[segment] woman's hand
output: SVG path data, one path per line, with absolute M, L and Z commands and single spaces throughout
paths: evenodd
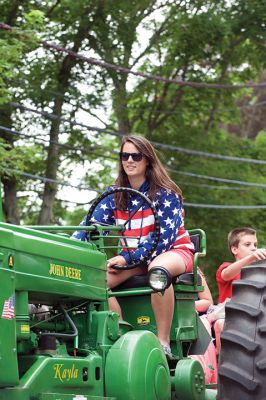
M 124 257 L 119 255 L 111 258 L 107 261 L 107 266 L 108 272 L 112 274 L 116 274 L 120 272 L 119 270 L 116 270 L 112 268 L 113 265 L 124 266 L 127 264 L 125 259 Z

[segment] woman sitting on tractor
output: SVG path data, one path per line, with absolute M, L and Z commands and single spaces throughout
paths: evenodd
M 109 259 L 107 264 L 108 272 L 108 285 L 110 289 L 115 287 L 135 275 L 146 274 L 151 267 L 161 266 L 167 269 L 173 276 L 192 271 L 193 267 L 194 247 L 187 232 L 184 227 L 184 213 L 182 203 L 182 191 L 170 178 L 157 156 L 153 147 L 149 141 L 142 136 L 130 135 L 122 138 L 120 153 L 119 173 L 115 182 L 115 186 L 135 189 L 148 196 L 155 206 L 159 216 L 161 233 L 157 249 L 147 261 L 146 266 L 141 265 L 133 269 L 116 271 L 113 266 L 125 266 L 132 260 L 142 262 L 147 254 L 152 242 L 152 234 L 154 226 L 154 218 L 150 209 L 140 209 L 133 220 L 135 234 L 142 236 L 135 249 L 129 253 L 122 249 L 119 255 Z M 166 355 L 171 355 L 169 338 L 174 309 L 174 295 L 172 284 L 163 294 L 157 293 L 151 294 L 151 302 L 156 321 L 158 338 Z M 136 206 L 137 201 L 132 201 L 129 205 L 125 192 L 115 197 L 115 201 L 103 203 L 93 212 L 93 221 L 109 224 L 119 224 L 126 221 Z M 108 300 L 110 309 L 118 313 L 122 320 L 121 309 L 116 298 L 112 297 Z M 86 231 L 79 231 L 74 233 L 73 237 L 82 240 L 86 240 Z M 86 224 L 86 217 L 81 224 Z

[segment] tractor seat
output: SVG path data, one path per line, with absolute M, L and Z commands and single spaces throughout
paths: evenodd
M 130 278 L 121 284 L 116 287 L 115 286 L 115 291 L 124 289 L 128 289 L 140 287 L 147 287 L 149 286 L 147 273 L 143 275 L 137 275 Z M 183 274 L 173 277 L 172 283 L 174 284 L 183 285 L 193 285 L 194 283 L 194 274 L 192 273 L 183 273 Z M 198 285 L 202 285 L 202 280 L 200 275 L 198 273 Z
M 127 289 L 141 287 L 145 287 L 149 286 L 147 273 L 142 275 L 137 275 L 130 278 L 115 288 L 115 291 L 122 289 Z M 194 283 L 194 273 L 183 273 L 183 274 L 173 277 L 172 282 L 173 284 L 184 285 L 193 285 Z M 199 234 L 195 234 L 190 236 L 190 238 L 193 244 L 194 244 L 195 252 L 200 252 L 200 236 Z M 197 274 L 198 278 L 197 281 L 198 285 L 202 285 L 202 280 L 201 275 Z

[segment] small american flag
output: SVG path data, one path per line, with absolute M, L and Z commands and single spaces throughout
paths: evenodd
M 12 320 L 15 314 L 14 311 L 14 295 L 13 295 L 7 300 L 5 300 L 3 309 L 2 314 L 2 319 L 5 319 Z

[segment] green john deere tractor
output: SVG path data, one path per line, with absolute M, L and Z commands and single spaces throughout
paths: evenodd
M 107 255 L 123 239 L 126 244 L 127 238 L 123 236 L 124 226 L 119 227 L 92 224 L 86 227 L 58 227 L 48 226 L 22 227 L 0 222 L 0 396 L 0 400 L 164 400 L 172 399 L 187 400 L 214 400 L 217 394 L 215 389 L 206 387 L 203 368 L 197 360 L 189 358 L 189 354 L 203 354 L 207 348 L 210 338 L 195 310 L 195 301 L 202 287 L 197 275 L 198 258 L 206 254 L 206 242 L 204 232 L 200 230 L 189 231 L 197 249 L 193 274 L 184 274 L 171 280 L 163 268 L 155 268 L 148 276 L 132 278 L 109 294 L 106 282 L 106 265 Z M 175 293 L 175 309 L 171 332 L 171 346 L 173 357 L 167 361 L 156 335 L 156 327 L 150 301 L 150 294 L 157 290 L 163 294 L 166 286 L 173 283 Z M 117 313 L 108 310 L 108 299 L 111 295 L 117 297 L 122 308 L 124 320 L 119 322 Z M 87 230 L 88 242 L 82 242 L 72 239 L 66 233 L 78 229 Z M 153 208 L 155 221 L 154 250 L 159 235 L 158 216 Z M 151 202 L 140 193 L 141 200 Z M 129 189 L 119 188 L 113 190 L 122 191 Z M 226 371 L 226 365 L 222 373 L 229 375 Z

